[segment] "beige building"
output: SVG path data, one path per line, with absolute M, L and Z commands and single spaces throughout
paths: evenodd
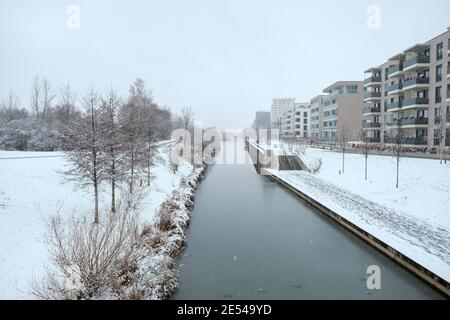
M 339 81 L 322 90 L 326 94 L 323 98 L 323 102 L 321 114 L 321 140 L 327 142 L 339 142 L 339 138 L 344 135 L 347 141 L 352 141 L 359 140 L 361 129 L 361 116 L 363 104 L 363 98 L 364 94 L 362 81 Z
M 364 85 L 366 92 L 364 97 L 363 124 L 365 137 L 371 142 L 392 143 L 399 142 L 404 145 L 435 146 L 440 144 L 450 146 L 450 27 L 446 32 L 424 43 L 414 45 L 389 59 L 384 64 L 367 70 Z
M 307 138 L 310 137 L 310 103 L 298 103 L 294 102 L 294 107 L 286 110 L 283 114 L 281 122 L 281 130 L 280 132 L 281 136 L 286 137 Z

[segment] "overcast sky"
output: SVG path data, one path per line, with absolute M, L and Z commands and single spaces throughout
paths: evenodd
M 45 76 L 56 86 L 69 81 L 80 96 L 92 82 L 101 92 L 110 84 L 116 85 L 124 95 L 135 76 L 145 79 L 151 88 L 156 101 L 171 108 L 175 112 L 188 105 L 195 109 L 197 119 L 208 125 L 215 125 L 222 128 L 241 128 L 250 125 L 257 110 L 270 110 L 272 97 L 296 97 L 298 101 L 307 101 L 333 82 L 339 80 L 363 80 L 363 70 L 382 63 L 386 59 L 415 43 L 421 42 L 445 32 L 450 23 L 450 0 L 389 0 L 381 1 L 352 0 L 268 1 L 256 0 L 216 1 L 212 0 L 146 1 L 129 0 L 125 1 L 0 0 L 0 97 L 5 97 L 10 89 L 14 90 L 25 107 L 29 107 L 31 83 L 34 75 Z M 66 7 L 73 4 L 81 9 L 80 29 L 68 30 Z M 367 8 L 377 4 L 381 10 L 381 29 L 367 27 Z

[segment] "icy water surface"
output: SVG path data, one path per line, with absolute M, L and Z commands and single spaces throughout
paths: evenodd
M 310 206 L 267 178 L 257 175 L 252 165 L 219 165 L 210 166 L 206 177 L 198 189 L 188 234 L 187 247 L 179 260 L 180 288 L 172 299 L 434 299 L 443 297 L 411 274 Z M 381 267 L 381 290 L 369 290 L 366 283 L 367 269 L 371 264 Z

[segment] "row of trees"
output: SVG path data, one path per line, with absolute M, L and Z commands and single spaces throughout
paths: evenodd
M 72 166 L 66 174 L 85 187 L 88 186 L 93 188 L 95 203 L 95 223 L 99 223 L 99 210 L 98 206 L 100 185 L 104 182 L 109 182 L 111 189 L 111 211 L 116 212 L 116 186 L 124 181 L 128 187 L 128 192 L 132 194 L 138 181 L 142 186 L 145 177 L 147 185 L 150 185 L 151 177 L 151 170 L 155 156 L 157 144 L 160 139 L 168 138 L 171 131 L 171 115 L 168 110 L 159 108 L 153 101 L 152 97 L 143 80 L 138 78 L 130 87 L 129 94 L 126 98 L 121 98 L 113 87 L 102 97 L 93 88 L 83 97 L 81 115 L 78 121 L 67 125 L 62 134 L 63 142 Z
M 51 151 L 64 149 L 61 133 L 72 123 L 78 122 L 81 117 L 81 106 L 84 102 L 83 97 L 79 98 L 72 89 L 69 83 L 64 84 L 58 88 L 53 87 L 50 81 L 45 78 L 35 77 L 32 82 L 29 106 L 24 107 L 15 93 L 11 90 L 6 98 L 0 99 L 0 149 L 9 150 Z M 157 105 L 151 100 L 155 114 L 158 119 L 155 126 L 160 136 L 169 137 L 173 126 L 180 126 L 179 118 L 173 119 L 171 112 L 167 109 Z

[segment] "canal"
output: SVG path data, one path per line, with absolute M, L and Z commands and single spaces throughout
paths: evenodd
M 197 191 L 190 227 L 187 232 L 187 246 L 178 262 L 179 278 L 179 289 L 171 299 L 434 299 L 443 297 L 414 276 L 315 209 L 310 207 L 300 199 L 265 177 L 257 175 L 253 165 L 237 164 L 217 164 L 209 167 L 206 177 Z M 379 266 L 381 270 L 381 290 L 369 290 L 366 283 L 367 267 L 373 265 Z

